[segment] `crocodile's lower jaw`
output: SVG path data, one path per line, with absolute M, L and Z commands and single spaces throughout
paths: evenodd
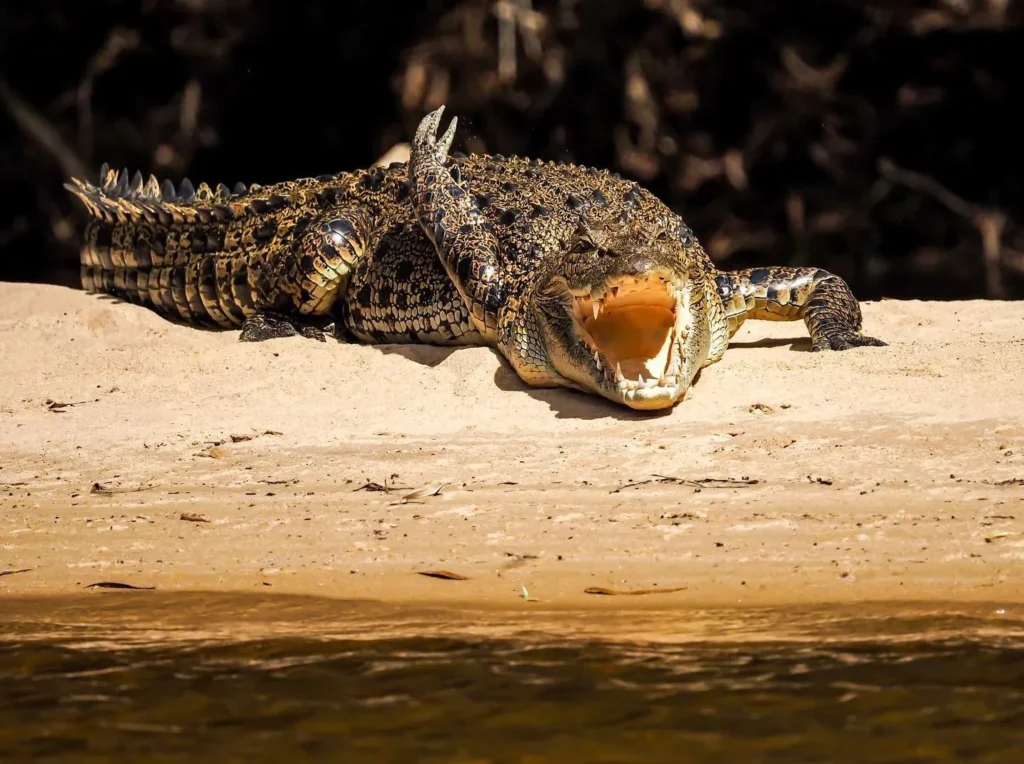
M 681 338 L 673 336 L 671 340 L 672 346 L 672 368 L 661 375 L 658 379 L 650 378 L 639 380 L 620 379 L 613 383 L 606 378 L 604 395 L 631 408 L 645 410 L 651 410 L 671 407 L 683 398 L 688 386 L 681 374 Z
M 675 405 L 682 397 L 677 389 L 663 389 L 658 391 L 643 391 L 631 397 L 629 395 L 618 401 L 632 409 L 648 411 L 667 409 Z

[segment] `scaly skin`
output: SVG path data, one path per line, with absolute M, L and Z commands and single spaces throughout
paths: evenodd
M 410 162 L 263 186 L 174 186 L 103 169 L 99 186 L 74 178 L 67 186 L 90 212 L 81 254 L 83 287 L 148 306 L 174 319 L 208 327 L 241 328 L 242 340 L 259 341 L 298 334 L 323 341 L 325 333 L 366 343 L 486 344 L 498 348 L 528 385 L 581 389 L 637 409 L 656 409 L 673 405 L 684 396 L 699 368 L 720 359 L 732 335 L 746 319 L 805 320 L 815 351 L 885 343 L 862 335 L 860 307 L 843 280 L 819 269 L 758 269 L 718 272 L 683 220 L 637 184 L 601 170 L 516 157 L 447 155 L 456 124 L 438 141 L 435 137 L 442 110 L 426 116 L 417 132 Z
M 780 321 L 804 320 L 812 337 L 812 351 L 844 350 L 856 347 L 887 345 L 880 340 L 860 334 L 862 315 L 860 306 L 845 281 L 827 271 L 818 268 L 763 267 L 720 273 L 715 277 L 719 295 L 725 307 L 730 337 L 749 319 Z

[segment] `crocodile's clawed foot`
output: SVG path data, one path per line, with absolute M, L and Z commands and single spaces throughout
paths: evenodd
M 333 319 L 325 319 L 318 322 L 311 319 L 306 319 L 270 312 L 261 312 L 249 316 L 243 324 L 239 341 L 256 342 L 295 336 L 300 336 L 322 342 L 326 341 L 327 335 L 335 336 L 335 324 Z
M 887 347 L 888 343 L 873 337 L 860 335 L 853 332 L 840 332 L 816 337 L 812 344 L 812 352 L 818 352 L 830 350 L 839 351 L 860 347 Z
M 433 112 L 426 115 L 421 121 L 414 138 L 414 144 L 419 151 L 430 155 L 443 165 L 445 163 L 456 132 L 458 118 L 454 117 L 450 122 L 449 126 L 439 140 L 436 136 L 445 107 L 442 105 Z

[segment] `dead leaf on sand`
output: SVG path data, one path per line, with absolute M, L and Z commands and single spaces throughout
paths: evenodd
M 1000 531 L 991 534 L 984 539 L 986 543 L 992 543 L 1000 539 L 1022 535 L 1018 532 L 1006 531 Z
M 629 595 L 635 596 L 639 595 L 660 594 L 672 593 L 685 590 L 687 587 L 659 588 L 632 590 L 619 590 L 602 587 L 590 587 L 584 590 L 586 594 L 610 596 Z
M 179 519 L 185 521 L 197 523 L 208 523 L 211 521 L 202 514 L 187 512 L 181 512 Z
M 97 583 L 89 584 L 84 588 L 128 589 L 131 590 L 155 590 L 156 586 L 140 586 L 118 582 L 99 582 Z
M 402 496 L 402 501 L 406 502 L 422 498 L 439 495 L 444 488 L 449 484 L 447 482 L 439 485 L 429 486 L 418 489 Z
M 237 443 L 250 441 L 262 436 L 279 436 L 283 434 L 281 432 L 272 430 L 266 430 L 262 432 L 258 432 L 241 434 L 232 434 L 229 436 L 231 443 Z M 220 443 L 216 443 L 213 445 L 221 445 L 223 441 Z
M 388 478 L 384 480 L 383 484 L 370 481 L 357 488 L 353 489 L 353 492 L 363 491 L 378 492 L 390 492 L 396 490 L 408 490 L 408 486 L 400 488 L 392 483 L 399 475 L 395 473 Z
M 0 571 L 0 577 L 2 577 L 24 573 L 29 572 L 34 569 L 30 568 L 26 568 L 22 569 L 14 569 L 4 570 Z
M 527 565 L 529 562 L 539 560 L 541 556 L 533 554 L 522 554 L 510 552 L 505 552 L 505 556 L 510 559 L 499 567 L 499 576 L 501 570 L 509 570 Z
M 149 484 L 142 484 L 135 488 L 118 488 L 116 489 L 105 486 L 96 481 L 90 488 L 89 493 L 104 496 L 111 496 L 117 493 L 135 493 L 144 491 L 152 486 Z
M 469 577 L 448 571 L 442 570 L 431 570 L 429 571 L 418 571 L 417 573 L 424 576 L 446 580 L 469 580 Z
M 671 476 L 654 475 L 649 479 L 631 482 L 612 490 L 610 494 L 618 493 L 624 490 L 651 484 L 670 484 L 691 486 L 695 488 L 714 487 L 738 487 L 756 485 L 761 482 L 756 479 L 751 479 L 745 476 L 740 478 L 713 478 L 687 479 Z
M 46 399 L 45 404 L 48 410 L 55 413 L 64 413 L 64 410 L 67 408 L 84 404 L 91 402 L 98 402 L 99 398 L 92 401 L 60 402 L 50 399 Z

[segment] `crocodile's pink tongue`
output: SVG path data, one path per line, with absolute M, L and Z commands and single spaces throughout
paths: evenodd
M 658 379 L 665 372 L 671 346 L 672 334 L 675 317 L 672 311 L 660 306 L 635 304 L 605 309 L 596 319 L 591 317 L 583 324 L 613 368 L 618 363 L 625 378 L 635 380 L 640 376 Z

